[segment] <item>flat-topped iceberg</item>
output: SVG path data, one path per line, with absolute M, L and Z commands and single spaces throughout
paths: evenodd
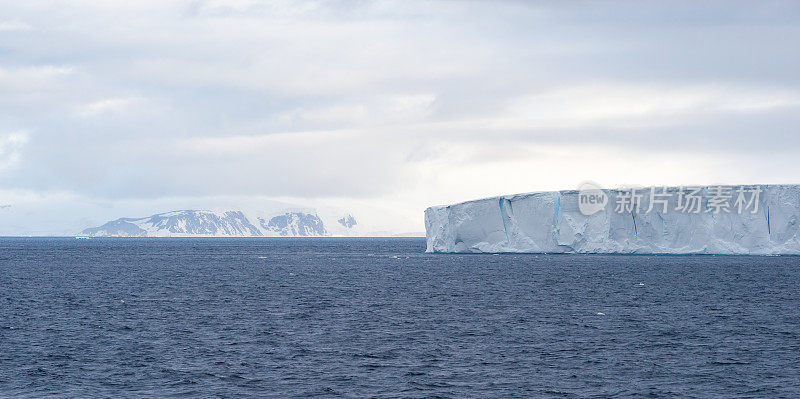
M 800 254 L 800 242 L 798 222 L 800 218 L 800 185 L 764 185 L 758 186 L 655 187 L 630 189 L 539 192 L 481 199 L 452 205 L 431 207 L 425 211 L 427 252 L 462 253 L 612 253 L 667 254 L 750 254 L 759 255 Z

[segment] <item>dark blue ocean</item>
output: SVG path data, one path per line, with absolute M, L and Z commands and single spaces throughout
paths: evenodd
M 0 239 L 0 397 L 305 397 L 389 398 L 550 397 L 554 398 L 609 397 L 800 397 L 800 257 L 533 255 L 425 255 L 423 239 Z

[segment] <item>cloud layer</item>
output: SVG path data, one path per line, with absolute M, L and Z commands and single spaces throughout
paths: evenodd
M 573 188 L 586 179 L 606 184 L 759 183 L 797 183 L 800 110 L 800 6 L 792 2 L 566 2 L 490 2 L 144 1 L 79 1 L 61 2 L 28 1 L 0 3 L 0 190 L 47 196 L 59 192 L 101 202 L 225 196 L 364 201 L 416 215 L 427 205 L 520 191 Z

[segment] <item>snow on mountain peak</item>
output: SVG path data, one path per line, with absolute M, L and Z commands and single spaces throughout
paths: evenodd
M 294 237 L 349 236 L 364 234 L 353 229 L 357 223 L 355 218 L 350 214 L 328 217 L 323 217 L 313 210 L 289 210 L 276 214 L 251 213 L 249 215 L 240 210 L 177 210 L 157 214 L 141 218 L 122 218 L 111 221 L 97 227 L 88 228 L 82 231 L 81 235 L 100 237 L 189 237 L 193 236 L 208 237 L 252 237 L 263 236 Z M 332 230 L 326 226 L 335 226 Z

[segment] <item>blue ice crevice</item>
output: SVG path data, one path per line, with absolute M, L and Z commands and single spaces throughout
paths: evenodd
M 769 207 L 766 207 L 766 212 L 765 217 L 766 215 L 766 221 L 768 230 L 768 234 L 771 235 L 770 216 L 770 212 Z
M 511 201 L 503 197 L 499 198 L 499 206 L 505 234 L 508 243 L 510 246 L 510 240 L 508 232 L 508 222 L 507 220 L 509 217 L 505 209 L 504 204 L 508 206 L 509 210 L 513 213 L 513 210 L 511 206 Z

